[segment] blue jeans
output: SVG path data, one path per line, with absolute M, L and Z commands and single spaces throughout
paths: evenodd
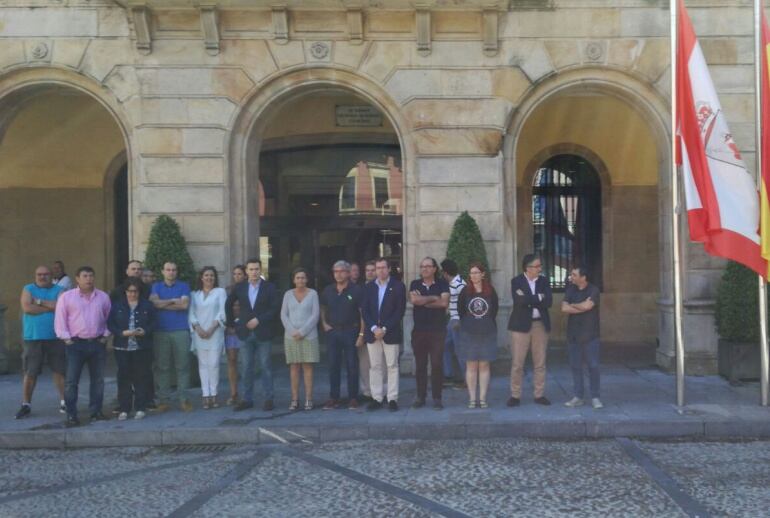
M 573 342 L 568 343 L 569 360 L 573 376 L 574 395 L 582 399 L 584 396 L 584 385 L 583 364 L 584 360 L 588 367 L 590 392 L 591 398 L 599 398 L 600 386 L 599 361 L 600 351 L 600 342 L 598 338 L 582 344 Z
M 451 319 L 447 327 L 447 331 L 445 339 L 443 358 L 444 379 L 451 379 L 453 376 L 453 356 L 457 356 L 461 371 L 459 374 L 458 378 L 464 380 L 465 378 L 466 362 L 460 359 L 456 349 L 459 344 L 459 326 L 456 330 L 452 328 L 452 323 Z
M 357 340 L 359 328 L 349 330 L 332 330 L 326 333 L 326 342 L 329 365 L 330 387 L 330 399 L 340 400 L 341 372 L 343 357 L 346 365 L 347 383 L 347 393 L 349 400 L 358 398 L 359 378 L 358 354 L 355 344 Z
M 255 366 L 256 357 L 258 354 L 261 373 L 261 380 L 263 393 L 265 400 L 272 400 L 274 397 L 273 382 L 273 375 L 271 361 L 271 356 L 272 342 L 269 340 L 257 340 L 251 333 L 239 350 L 239 359 L 241 366 L 241 375 L 242 387 L 241 394 L 244 401 L 249 402 L 253 402 L 253 398 L 255 374 Z
M 65 347 L 67 364 L 65 387 L 65 400 L 67 415 L 71 417 L 77 417 L 78 386 L 83 366 L 88 365 L 90 382 L 89 401 L 89 410 L 92 415 L 102 411 L 104 388 L 104 371 L 106 356 L 106 346 L 96 340 L 78 340 Z

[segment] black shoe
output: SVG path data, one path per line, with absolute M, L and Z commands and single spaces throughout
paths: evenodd
M 414 409 L 416 409 L 421 408 L 425 406 L 425 400 L 423 399 L 417 399 L 413 402 L 412 407 Z
M 19 410 L 15 415 L 15 419 L 21 419 L 26 417 L 30 415 L 31 413 L 31 406 L 27 404 L 22 404 Z
M 509 407 L 516 407 L 520 405 L 520 399 L 515 397 L 510 397 L 507 402 L 506 405 Z
M 358 401 L 363 404 L 364 403 L 369 403 L 373 401 L 374 401 L 372 397 L 368 395 L 359 395 Z
M 443 410 L 444 407 L 441 400 L 434 400 L 433 403 L 433 409 L 436 410 Z
M 242 411 L 253 408 L 254 406 L 253 402 L 244 400 L 240 402 L 233 407 L 233 410 L 237 412 Z
M 370 411 L 374 411 L 378 410 L 382 408 L 382 403 L 379 402 L 375 400 L 372 400 L 367 406 L 367 410 Z
M 76 427 L 80 426 L 80 422 L 77 416 L 67 416 L 67 418 L 65 422 L 65 426 L 68 428 Z
M 542 396 L 541 397 L 535 398 L 534 402 L 537 404 L 545 406 L 549 406 L 552 404 L 551 403 L 546 397 Z
M 394 412 L 398 410 L 398 405 L 396 401 L 394 400 L 392 400 L 388 402 L 388 407 L 389 411 Z
M 90 416 L 90 421 L 91 423 L 99 421 L 106 421 L 107 419 L 101 411 L 93 413 Z
M 274 404 L 272 399 L 268 399 L 264 401 L 263 405 L 262 410 L 266 412 L 271 411 L 274 409 Z

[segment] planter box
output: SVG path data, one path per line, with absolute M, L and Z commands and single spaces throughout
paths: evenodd
M 718 346 L 718 366 L 719 374 L 728 379 L 732 384 L 742 380 L 758 380 L 760 377 L 760 349 L 758 343 L 744 342 L 735 342 L 719 339 Z

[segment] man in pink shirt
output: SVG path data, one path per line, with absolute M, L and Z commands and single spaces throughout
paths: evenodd
M 109 335 L 106 324 L 111 307 L 109 296 L 104 292 L 94 288 L 94 269 L 88 266 L 78 268 L 75 280 L 78 287 L 62 294 L 56 306 L 54 327 L 57 337 L 65 343 L 67 365 L 65 387 L 65 400 L 67 416 L 66 426 L 70 427 L 80 425 L 77 413 L 78 385 L 83 365 L 88 364 L 90 382 L 89 407 L 91 422 L 105 419 L 102 410 L 104 387 L 104 370 L 106 355 L 106 339 Z

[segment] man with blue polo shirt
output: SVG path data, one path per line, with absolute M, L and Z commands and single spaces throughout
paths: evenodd
M 162 272 L 163 280 L 153 284 L 150 299 L 157 310 L 157 326 L 153 336 L 156 373 L 155 379 L 158 387 L 157 395 L 160 400 L 157 411 L 164 411 L 169 409 L 171 378 L 172 367 L 176 370 L 177 393 L 181 410 L 188 412 L 192 410 L 192 406 L 187 396 L 187 390 L 190 384 L 190 334 L 188 320 L 188 310 L 190 298 L 190 288 L 188 284 L 177 279 L 178 269 L 174 262 L 168 261 L 164 263 Z
M 26 417 L 31 413 L 31 400 L 38 376 L 42 373 L 43 363 L 47 362 L 52 372 L 53 380 L 60 397 L 60 413 L 64 407 L 64 377 L 66 368 L 65 349 L 64 343 L 57 339 L 54 327 L 55 312 L 57 300 L 64 289 L 53 283 L 51 270 L 45 266 L 39 266 L 35 272 L 35 281 L 23 287 L 20 300 L 23 317 L 23 336 L 24 340 L 22 357 L 24 374 L 23 381 L 23 398 L 21 407 L 14 418 L 19 419 Z

